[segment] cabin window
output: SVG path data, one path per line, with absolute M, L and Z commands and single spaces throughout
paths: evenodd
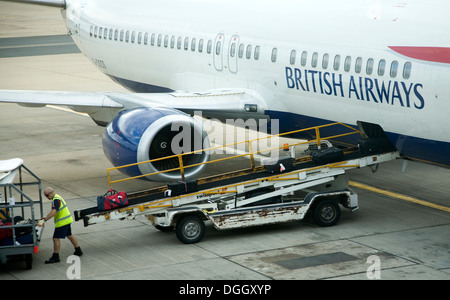
M 247 46 L 246 54 L 246 58 L 249 59 L 251 58 L 252 50 L 252 46 L 250 45 Z
M 107 39 L 108 33 L 108 29 L 106 28 L 104 28 L 103 37 L 105 39 Z
M 312 56 L 311 65 L 313 68 L 317 67 L 318 59 L 318 53 L 316 52 L 314 52 Z
M 162 34 L 159 34 L 157 38 L 157 46 L 160 47 L 161 47 L 162 43 Z
M 367 75 L 371 75 L 373 71 L 374 60 L 371 58 L 369 59 L 368 59 L 366 67 L 366 71 Z
M 341 59 L 340 55 L 336 55 L 334 59 L 333 65 L 333 69 L 337 71 L 339 70 L 340 66 L 340 59 Z
M 180 35 L 177 40 L 177 49 L 181 49 L 182 43 L 182 38 Z
M 134 43 L 135 42 L 136 34 L 134 30 L 131 34 L 131 43 Z
M 167 48 L 169 44 L 169 36 L 167 35 L 165 35 L 164 40 L 164 47 Z
M 94 31 L 94 36 L 96 39 L 97 36 L 98 28 L 99 27 L 95 26 Z
M 208 40 L 207 47 L 207 53 L 210 54 L 212 50 L 212 40 Z
M 406 62 L 403 69 L 403 78 L 405 79 L 409 79 L 411 74 L 412 65 L 411 62 Z
M 175 45 L 175 38 L 176 40 L 175 36 L 173 36 L 171 37 L 170 48 L 173 49 L 174 49 Z
M 198 49 L 199 53 L 202 53 L 203 51 L 204 44 L 204 40 L 202 39 L 199 40 Z
M 184 50 L 188 50 L 189 48 L 189 39 L 187 36 L 184 41 Z
M 236 51 L 236 43 L 232 43 L 230 49 L 230 57 L 235 57 Z
M 215 51 L 216 55 L 220 55 L 221 51 L 221 46 L 222 42 L 220 41 L 219 40 L 216 44 L 216 49 Z
M 293 65 L 295 64 L 296 56 L 296 50 L 292 50 L 291 52 L 290 59 L 290 64 Z
M 121 30 L 120 33 L 120 41 L 122 42 L 124 39 L 124 30 Z
M 193 51 L 193 53 L 196 49 L 196 38 L 193 38 L 191 44 L 191 51 Z
M 271 60 L 274 64 L 275 63 L 277 59 L 277 48 L 274 48 L 272 49 Z
M 398 68 L 398 61 L 393 61 L 391 64 L 390 72 L 390 76 L 393 78 L 395 78 L 397 76 Z
M 155 44 L 155 35 L 156 37 L 155 33 L 152 33 L 151 38 L 151 46 L 154 46 Z
M 129 42 L 130 35 L 130 31 L 128 30 L 126 31 L 125 40 L 127 42 Z
M 377 72 L 379 76 L 383 76 L 385 72 L 385 68 L 386 62 L 384 59 L 382 59 L 379 61 L 378 70 Z
M 118 39 L 119 34 L 119 30 L 117 28 L 114 33 L 114 40 L 117 41 Z
M 363 58 L 359 57 L 356 59 L 355 66 L 355 71 L 356 73 L 360 73 L 362 69 L 362 59 Z
M 260 46 L 256 45 L 258 46 L 255 46 L 254 55 L 254 59 L 257 60 L 259 59 L 260 55 Z
M 351 56 L 346 56 L 344 63 L 344 70 L 345 72 L 349 72 L 351 67 Z
M 302 66 L 306 66 L 307 60 L 307 51 L 303 51 L 301 57 L 301 64 Z
M 142 42 L 142 32 L 139 32 L 138 35 L 138 44 L 141 44 Z
M 244 53 L 244 48 L 245 48 L 244 44 L 240 44 L 239 46 L 238 55 L 239 58 L 242 58 Z
M 144 36 L 144 44 L 147 45 L 148 41 L 148 33 L 145 33 Z
M 326 53 L 323 55 L 322 62 L 322 67 L 323 69 L 327 69 L 329 61 L 329 55 L 330 54 Z
M 109 40 L 112 40 L 113 36 L 113 29 L 111 29 L 113 28 L 109 29 Z

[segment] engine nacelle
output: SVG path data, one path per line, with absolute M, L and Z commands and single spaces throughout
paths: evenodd
M 122 111 L 107 125 L 102 140 L 104 153 L 114 166 L 121 166 L 193 151 L 210 148 L 209 140 L 200 123 L 191 117 L 175 109 L 163 108 L 136 108 Z M 180 167 L 178 157 L 171 158 L 120 169 L 122 173 L 131 176 L 138 176 Z M 193 164 L 203 163 L 209 160 L 209 155 L 205 150 L 195 154 L 183 155 L 183 166 L 186 167 Z M 180 170 L 151 175 L 150 180 L 159 181 L 181 180 Z M 184 174 L 186 180 L 197 176 L 206 165 L 186 168 Z

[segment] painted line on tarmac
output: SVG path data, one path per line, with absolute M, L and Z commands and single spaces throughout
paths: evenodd
M 349 181 L 349 185 L 355 187 L 359 188 L 391 197 L 410 202 L 429 207 L 450 213 L 450 207 L 448 207 L 441 205 L 425 201 L 420 199 L 389 191 L 378 188 L 361 183 L 353 181 Z

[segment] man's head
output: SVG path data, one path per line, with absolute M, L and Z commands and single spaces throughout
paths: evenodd
M 53 188 L 49 187 L 48 187 L 44 189 L 44 196 L 51 200 L 52 198 L 53 200 L 54 194 L 55 196 Z

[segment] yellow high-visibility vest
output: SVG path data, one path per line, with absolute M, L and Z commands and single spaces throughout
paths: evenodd
M 73 222 L 71 215 L 66 203 L 62 197 L 57 194 L 56 193 L 52 200 L 52 201 L 59 200 L 60 200 L 60 205 L 59 209 L 55 215 L 54 218 L 55 226 L 56 228 L 70 224 Z

